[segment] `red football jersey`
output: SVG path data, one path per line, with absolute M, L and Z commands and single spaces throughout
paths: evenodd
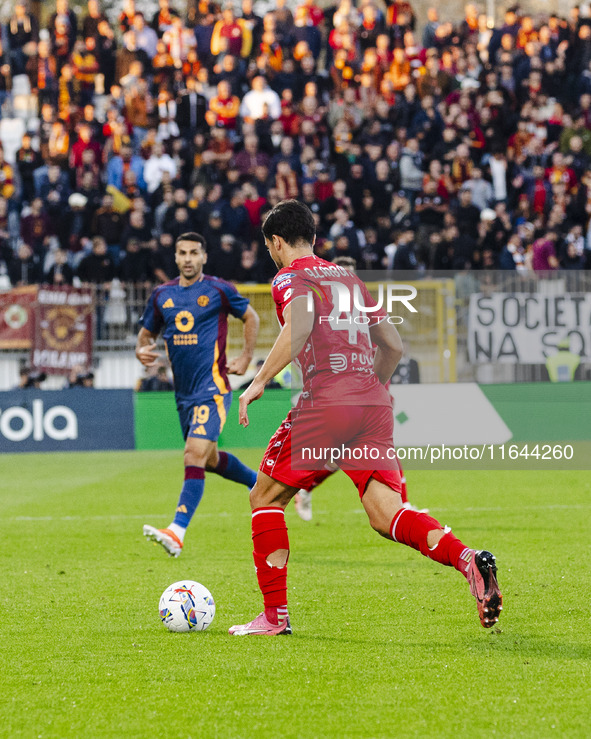
M 314 311 L 314 324 L 310 335 L 296 361 L 301 370 L 304 384 L 300 400 L 302 406 L 315 407 L 342 405 L 376 406 L 391 405 L 390 395 L 373 370 L 374 349 L 369 332 L 369 327 L 388 316 L 382 308 L 376 309 L 376 304 L 363 282 L 352 272 L 313 255 L 307 255 L 296 260 L 278 272 L 272 284 L 272 292 L 280 325 L 284 325 L 283 310 L 295 299 L 306 301 L 305 309 Z M 364 311 L 369 307 L 374 311 Z

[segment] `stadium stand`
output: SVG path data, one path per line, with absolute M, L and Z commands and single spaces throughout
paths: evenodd
M 495 26 L 471 4 L 460 22 L 441 21 L 434 6 L 423 17 L 405 0 L 341 2 L 321 9 L 313 0 L 260 7 L 247 0 L 239 5 L 161 0 L 154 14 L 132 0 L 102 8 L 96 0 L 74 8 L 63 0 L 54 5 L 18 2 L 2 25 L 0 52 L 0 277 L 3 288 L 56 279 L 93 287 L 104 314 L 114 277 L 119 317 L 97 328 L 99 343 L 118 345 L 135 332 L 139 308 L 153 285 L 176 276 L 170 245 L 180 232 L 197 229 L 206 236 L 210 253 L 207 270 L 253 290 L 257 300 L 269 300 L 267 285 L 275 270 L 261 242 L 260 225 L 266 211 L 284 197 L 298 197 L 308 204 L 317 220 L 317 252 L 326 258 L 353 257 L 359 269 L 413 273 L 419 282 L 443 271 L 461 295 L 456 305 L 442 282 L 433 291 L 432 325 L 420 328 L 426 344 L 436 337 L 438 350 L 447 351 L 448 310 L 462 309 L 461 287 L 495 270 L 505 271 L 508 279 L 549 279 L 565 274 L 585 289 L 584 271 L 591 267 L 591 21 L 587 5 L 564 12 L 564 16 L 526 13 L 511 7 Z M 446 354 L 446 365 L 433 370 L 433 379 L 454 379 L 455 360 Z

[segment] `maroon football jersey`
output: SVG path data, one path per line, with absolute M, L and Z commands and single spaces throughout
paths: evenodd
M 303 377 L 302 405 L 316 407 L 340 405 L 391 405 L 390 395 L 373 371 L 374 348 L 370 335 L 369 327 L 388 316 L 382 308 L 376 309 L 376 304 L 363 282 L 352 272 L 313 255 L 308 255 L 297 259 L 290 266 L 280 270 L 273 281 L 272 292 L 280 325 L 284 325 L 283 310 L 294 300 L 302 301 L 297 310 L 313 310 L 315 316 L 312 332 L 296 360 Z M 373 312 L 363 310 L 374 307 Z

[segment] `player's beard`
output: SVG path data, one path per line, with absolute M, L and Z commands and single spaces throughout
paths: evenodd
M 282 269 L 284 266 L 278 252 L 274 249 L 271 248 L 271 243 L 265 238 L 265 244 L 267 248 L 268 253 L 278 270 Z M 275 254 L 272 252 L 275 251 Z
M 278 270 L 281 270 L 284 266 L 281 259 L 280 258 L 278 254 L 276 259 L 272 257 L 272 259 L 273 261 Z
M 200 277 L 201 270 L 193 265 L 189 265 L 181 268 L 180 272 L 184 279 L 189 280 L 193 280 Z

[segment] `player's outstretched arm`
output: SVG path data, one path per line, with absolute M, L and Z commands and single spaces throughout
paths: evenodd
M 230 374 L 244 375 L 252 359 L 259 329 L 260 320 L 258 315 L 252 306 L 248 306 L 242 317 L 244 342 L 243 350 L 239 357 L 232 359 L 227 366 L 227 372 Z
M 158 335 L 153 333 L 142 327 L 139 332 L 135 352 L 137 359 L 145 366 L 152 366 L 156 363 L 160 356 L 159 352 L 155 351 L 156 347 L 156 340 Z
M 385 321 L 383 321 L 369 328 L 372 341 L 378 348 L 374 360 L 374 371 L 382 384 L 388 384 L 403 354 L 403 347 L 401 338 L 395 326 Z
M 260 398 L 263 394 L 266 384 L 298 356 L 311 332 L 314 324 L 314 312 L 307 310 L 306 300 L 301 298 L 297 298 L 284 308 L 282 316 L 284 324 L 276 341 L 263 365 L 249 386 L 239 398 L 239 423 L 245 427 L 249 425 L 247 406 L 252 402 Z

